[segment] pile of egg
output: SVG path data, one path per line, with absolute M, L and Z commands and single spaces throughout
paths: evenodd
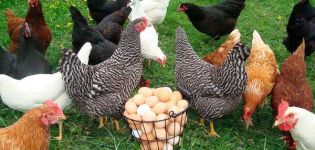
M 178 144 L 180 140 L 180 136 L 187 121 L 187 116 L 185 111 L 188 107 L 188 102 L 182 98 L 181 93 L 177 91 L 173 91 L 168 87 L 154 88 L 143 87 L 138 90 L 138 93 L 128 100 L 125 104 L 125 108 L 124 115 L 127 119 L 128 123 L 130 127 L 133 131 L 133 136 L 134 136 L 142 141 L 141 149 L 146 150 L 172 150 L 174 145 Z M 179 115 L 175 117 L 170 117 L 170 112 L 174 112 L 174 113 Z M 156 141 L 154 142 L 147 142 L 149 141 Z

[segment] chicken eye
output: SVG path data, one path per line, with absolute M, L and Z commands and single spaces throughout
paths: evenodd
M 288 117 L 291 118 L 293 117 L 293 114 L 289 114 Z

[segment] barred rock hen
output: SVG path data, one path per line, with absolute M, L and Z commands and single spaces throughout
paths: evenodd
M 127 28 L 123 31 L 121 40 L 118 45 L 117 49 L 111 57 L 105 61 L 95 66 L 90 66 L 82 64 L 75 54 L 73 52 L 63 49 L 61 61 L 61 70 L 66 86 L 66 90 L 71 98 L 72 98 L 76 107 L 83 113 L 91 117 L 97 117 L 108 116 L 116 118 L 116 119 L 122 117 L 122 113 L 124 104 L 129 98 L 131 93 L 138 84 L 142 73 L 143 59 L 141 56 L 140 37 L 140 33 L 145 29 L 148 24 L 147 18 L 141 18 L 129 23 Z M 117 121 L 115 121 L 117 130 L 119 127 Z
M 228 34 L 233 30 L 236 25 L 238 17 L 245 6 L 245 0 L 226 0 L 218 4 L 210 6 L 198 6 L 194 4 L 190 3 L 182 3 L 179 8 L 178 11 L 183 12 L 187 14 L 189 19 L 197 30 L 208 35 L 216 40 L 220 38 L 222 36 Z
M 32 25 L 33 35 L 38 41 L 40 41 L 38 50 L 44 55 L 51 41 L 52 37 L 52 33 L 45 21 L 43 14 L 41 1 L 39 0 L 28 0 L 29 7 L 28 10 L 25 20 L 22 18 L 18 17 L 9 9 L 6 10 L 5 13 L 7 17 L 8 28 L 8 32 L 11 40 L 10 43 L 9 48 L 12 53 L 15 53 L 19 45 L 19 34 L 22 26 L 24 22 L 27 22 Z
M 250 53 L 249 49 L 243 43 L 238 43 L 229 54 L 225 62 L 221 66 L 217 67 L 206 62 L 200 59 L 194 51 L 188 41 L 186 33 L 183 29 L 179 28 L 176 33 L 176 59 L 175 70 L 176 82 L 178 90 L 191 100 L 192 105 L 197 109 L 203 119 L 204 118 L 210 121 L 210 127 L 211 129 L 209 134 L 212 136 L 218 136 L 214 130 L 213 119 L 220 118 L 234 110 L 242 100 L 242 94 L 245 89 L 247 77 L 245 70 L 245 62 Z
M 103 35 L 104 39 L 108 40 L 114 43 L 114 44 L 118 44 L 123 28 L 124 27 L 122 27 L 124 23 L 131 11 L 131 8 L 129 7 L 123 7 L 123 8 L 103 18 L 101 22 L 96 26 L 96 29 Z
M 33 37 L 33 31 L 31 30 L 32 26 L 26 22 L 22 25 L 20 32 L 19 39 L 19 46 L 16 51 L 16 55 L 14 63 L 8 69 L 5 74 L 6 74 L 13 78 L 17 79 L 21 79 L 27 76 L 37 74 L 50 74 L 52 73 L 52 69 L 50 65 L 43 55 L 39 52 L 40 46 L 39 41 Z
M 12 67 L 13 62 L 14 64 L 15 57 L 14 55 L 9 53 L 2 48 L 2 46 L 0 46 L 0 74 L 4 74 L 11 65 Z
M 56 104 L 49 100 L 47 100 L 43 106 L 40 106 L 26 112 L 17 122 L 10 126 L 5 128 L 0 128 L 0 149 L 3 150 L 48 150 L 49 146 L 50 134 L 50 126 L 57 123 L 59 119 L 65 119 L 64 115 L 61 108 Z
M 90 15 L 97 23 L 101 22 L 102 19 L 107 16 L 115 12 L 116 11 L 120 10 L 121 8 L 126 7 L 130 0 L 88 0 L 87 3 L 87 4 L 89 11 Z
M 91 65 L 95 65 L 100 63 L 109 58 L 114 52 L 116 48 L 115 44 L 105 39 L 99 31 L 90 26 L 89 26 L 87 21 L 77 8 L 73 7 L 75 6 L 70 6 L 69 9 L 70 10 L 72 19 L 74 23 L 72 34 L 72 41 L 73 51 L 77 54 L 80 49 L 86 42 L 90 42 L 92 45 L 92 49 L 91 53 L 89 57 L 89 64 Z
M 272 94 L 271 106 L 275 117 L 278 113 L 278 105 L 283 101 L 287 101 L 291 107 L 292 106 L 303 108 L 307 110 L 312 111 L 313 107 L 313 96 L 311 88 L 306 78 L 306 65 L 304 61 L 305 49 L 305 42 L 303 41 L 294 53 L 285 60 L 282 66 L 281 72 L 277 79 L 273 89 Z M 289 132 L 284 132 L 284 138 L 291 148 L 295 147 L 293 140 Z
M 305 55 L 308 56 L 312 54 L 315 50 L 315 31 L 314 33 L 315 27 L 315 8 L 311 6 L 309 0 L 301 0 L 301 2 L 297 3 L 294 7 L 292 11 L 288 22 L 287 29 L 288 36 L 284 39 L 283 43 L 290 52 L 294 52 L 297 48 L 304 38 L 305 40 Z
M 252 46 L 251 53 L 248 59 L 246 66 L 246 70 L 248 78 L 246 89 L 243 95 L 244 100 L 243 113 L 243 117 L 242 117 L 248 128 L 252 123 L 252 117 L 259 105 L 265 104 L 267 100 L 267 96 L 271 95 L 272 90 L 279 72 L 277 63 L 276 58 L 271 48 L 266 44 L 264 42 L 257 31 L 255 30 L 253 33 Z

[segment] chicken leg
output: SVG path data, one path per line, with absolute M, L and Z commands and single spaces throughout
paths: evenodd
M 119 121 L 115 119 L 114 120 L 115 127 L 117 131 L 120 131 L 120 128 Z
M 202 118 L 200 118 L 199 126 L 205 127 L 203 126 L 205 126 L 204 123 L 204 119 Z
M 59 129 L 59 135 L 56 137 L 54 138 L 57 139 L 59 141 L 61 141 L 63 137 L 63 121 L 65 120 L 61 119 L 58 121 Z
M 107 117 L 105 117 L 101 116 L 100 118 L 99 116 L 99 123 L 100 123 L 98 128 L 104 128 L 107 121 Z
M 213 120 L 210 120 L 210 130 L 209 135 L 212 137 L 220 137 L 215 131 L 214 127 L 214 123 Z

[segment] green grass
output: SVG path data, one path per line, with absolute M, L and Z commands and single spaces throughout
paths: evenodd
M 242 111 L 241 106 L 231 114 L 221 119 L 216 121 L 216 129 L 221 138 L 212 138 L 207 135 L 208 126 L 204 128 L 189 122 L 185 128 L 182 145 L 182 149 L 273 149 L 284 149 L 284 143 L 280 139 L 281 133 L 276 129 L 271 128 L 273 119 L 270 106 L 268 104 L 267 107 L 258 109 L 253 119 L 254 126 L 246 130 L 246 128 L 241 120 Z M 247 0 L 246 7 L 239 18 L 237 27 L 240 31 L 242 35 L 242 41 L 251 46 L 252 33 L 254 29 L 260 33 L 265 42 L 273 49 L 275 53 L 280 66 L 289 54 L 282 44 L 282 40 L 286 35 L 285 28 L 292 6 L 299 0 Z M 112 124 L 107 124 L 106 129 L 97 129 L 98 123 L 95 119 L 86 117 L 72 107 L 64 112 L 70 118 L 65 122 L 64 139 L 60 142 L 51 138 L 50 149 L 94 149 L 138 149 L 138 143 L 132 139 L 128 131 L 120 132 L 115 131 Z M 191 43 L 196 51 L 200 56 L 208 53 L 217 48 L 225 39 L 225 36 L 218 41 L 209 43 L 210 39 L 205 35 L 197 31 L 191 24 L 186 16 L 177 12 L 177 9 L 181 1 L 177 0 L 171 0 L 167 16 L 163 24 L 158 27 L 160 41 L 160 45 L 168 57 L 168 64 L 166 69 L 155 63 L 151 63 L 150 69 L 147 65 L 144 70 L 145 77 L 151 79 L 153 87 L 163 86 L 165 85 L 175 87 L 174 73 L 175 55 L 174 48 L 175 30 L 178 26 L 182 26 L 187 32 Z M 67 8 L 71 5 L 75 5 L 88 17 L 88 11 L 84 0 L 43 0 L 43 8 L 46 20 L 53 33 L 53 39 L 50 45 L 47 53 L 47 57 L 50 63 L 56 68 L 60 57 L 60 48 L 67 47 L 71 47 L 71 36 L 72 26 L 70 14 Z M 3 12 L 6 8 L 10 8 L 19 16 L 25 16 L 28 7 L 25 0 L 0 0 L 0 45 L 6 47 L 9 43 L 9 38 L 7 33 L 6 20 Z M 15 122 L 21 117 L 22 113 L 10 109 L 1 103 L 0 106 L 0 127 L 8 126 Z M 314 94 L 315 88 L 315 59 L 314 54 L 306 60 L 307 68 L 307 77 L 312 87 Z M 200 4 L 208 4 L 220 2 L 222 0 L 211 0 L 208 2 L 201 0 L 196 0 L 195 3 Z M 198 120 L 198 115 L 193 109 L 189 110 L 190 119 L 194 120 Z M 51 130 L 51 135 L 56 137 L 58 129 L 57 126 L 53 126 Z M 121 121 L 124 128 L 127 126 Z

